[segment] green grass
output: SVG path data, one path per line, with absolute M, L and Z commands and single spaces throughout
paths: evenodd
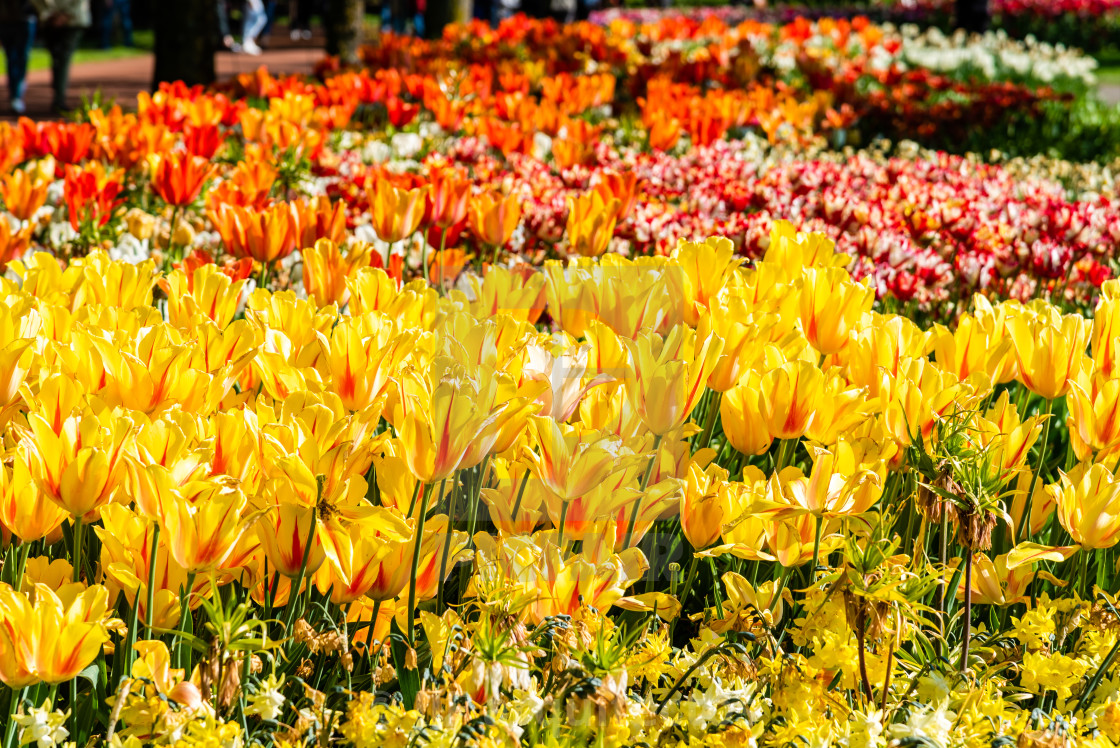
M 154 36 L 152 30 L 136 30 L 133 35 L 135 47 L 116 46 L 105 49 L 84 45 L 75 54 L 72 65 L 78 64 L 130 58 L 145 55 L 152 51 L 154 44 Z M 29 64 L 30 71 L 48 70 L 50 66 L 50 56 L 46 49 L 37 44 L 32 53 Z M 7 68 L 6 59 L 0 54 L 0 73 L 6 74 Z
M 1097 78 L 1100 84 L 1109 85 L 1120 85 L 1120 64 L 1117 65 L 1103 66 L 1096 71 Z

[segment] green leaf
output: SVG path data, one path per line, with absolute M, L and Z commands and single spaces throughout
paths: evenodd
M 78 673 L 76 677 L 88 681 L 92 687 L 96 688 L 100 670 L 100 666 L 99 662 L 95 662 Z

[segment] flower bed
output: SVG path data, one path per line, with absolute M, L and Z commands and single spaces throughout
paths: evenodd
M 668 16 L 696 20 L 715 18 L 732 25 L 751 20 L 785 23 L 800 18 L 851 18 L 865 16 L 882 23 L 911 24 L 949 28 L 954 10 L 952 0 L 874 0 L 870 2 L 819 2 L 809 5 L 793 2 L 777 2 L 762 8 L 745 5 L 663 9 L 645 8 L 612 8 L 591 14 L 592 22 L 607 24 L 620 19 L 641 23 L 654 23 Z M 1115 48 L 1114 38 L 1120 21 L 1120 3 L 1115 0 L 988 0 L 994 27 L 1018 39 L 1032 38 L 1096 53 Z
M 894 100 L 941 112 L 933 89 L 1026 105 L 1062 99 L 1019 82 L 968 82 L 899 62 L 925 42 L 860 22 L 775 26 L 666 23 L 643 29 L 517 22 L 453 31 L 437 44 L 389 36 L 363 53 L 376 72 L 324 70 L 320 81 L 247 74 L 220 92 L 171 85 L 138 99 L 136 113 L 91 108 L 82 122 L 1 125 L 0 339 L 0 705 L 2 746 L 454 746 L 1116 745 L 1120 740 L 1116 547 L 1120 534 L 1120 362 L 1118 358 L 1120 195 L 1110 165 L 1000 157 L 995 164 L 903 143 L 832 152 L 827 142 L 889 117 L 920 127 Z M 933 131 L 955 133 L 942 114 Z

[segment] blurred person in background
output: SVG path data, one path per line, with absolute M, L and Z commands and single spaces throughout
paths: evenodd
M 52 113 L 61 115 L 66 109 L 66 99 L 71 61 L 83 34 L 91 26 L 90 0 L 31 0 L 38 14 L 43 40 L 51 58 L 51 80 L 53 92 Z
M 269 46 L 269 41 L 273 25 L 274 24 L 278 5 L 277 0 L 263 0 L 266 20 L 264 27 L 258 33 L 255 41 L 259 47 L 266 48 Z
M 0 43 L 3 47 L 6 63 L 10 109 L 17 114 L 23 114 L 26 110 L 24 99 L 28 63 L 35 36 L 36 14 L 29 0 L 0 0 Z
M 251 55 L 261 55 L 261 49 L 257 43 L 258 38 L 268 24 L 267 12 L 263 0 L 245 0 L 242 30 L 241 52 Z
M 227 50 L 234 51 L 238 46 L 231 32 L 230 22 L 229 5 L 228 0 L 216 0 L 218 23 L 222 46 Z
M 100 43 L 103 50 L 111 47 L 115 21 L 119 16 L 124 46 L 133 47 L 133 29 L 130 0 L 101 0 L 104 4 L 101 14 L 101 38 Z
M 306 41 L 312 39 L 311 24 L 313 15 L 319 10 L 318 3 L 311 0 L 290 0 L 289 7 L 290 31 L 290 37 L 292 41 L 302 40 Z

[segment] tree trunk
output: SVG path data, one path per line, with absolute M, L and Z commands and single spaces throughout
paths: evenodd
M 425 25 L 427 38 L 436 39 L 441 38 L 445 27 L 453 23 L 464 24 L 470 20 L 474 9 L 472 0 L 428 0 L 425 13 Z
M 359 62 L 358 51 L 363 39 L 365 0 L 327 0 L 324 22 L 327 40 L 326 50 L 329 55 L 337 55 L 343 64 L 352 65 Z
M 988 0 L 956 0 L 956 26 L 969 32 L 982 33 L 988 29 L 990 21 L 989 5 Z
M 215 82 L 216 74 L 214 57 L 218 24 L 214 0 L 164 0 L 155 5 L 153 19 L 155 60 L 153 90 L 162 82 L 181 80 L 189 85 L 207 85 Z

